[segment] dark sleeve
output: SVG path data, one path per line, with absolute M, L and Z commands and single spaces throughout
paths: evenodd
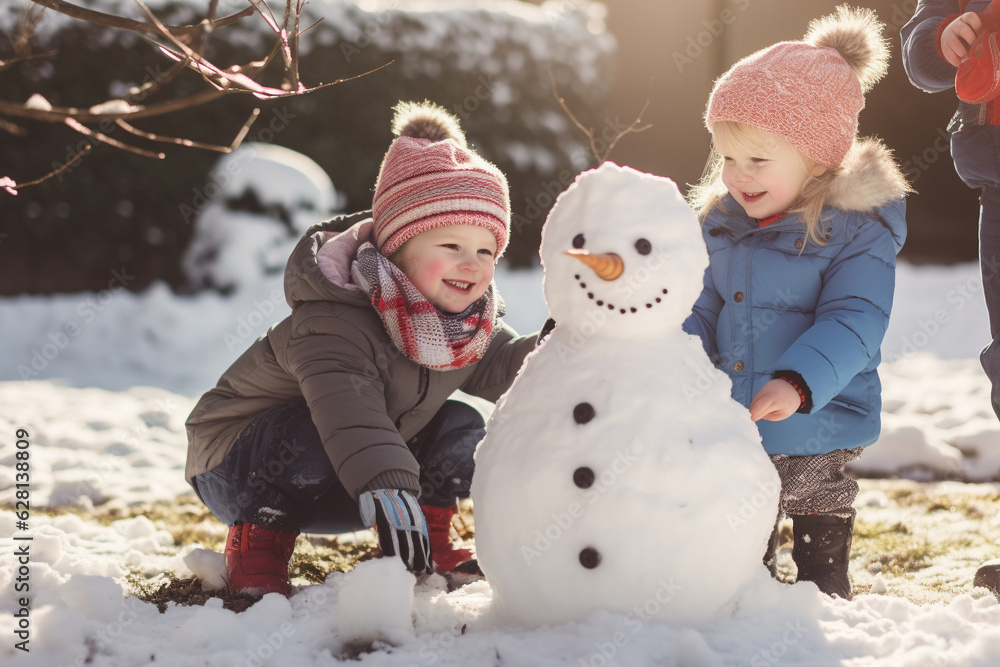
M 382 380 L 375 364 L 369 340 L 350 325 L 336 327 L 338 334 L 329 333 L 330 325 L 320 326 L 319 317 L 301 322 L 289 340 L 286 351 L 289 364 L 309 408 L 324 448 L 340 481 L 355 499 L 374 478 L 394 481 L 393 487 L 419 491 L 419 466 L 387 413 Z
M 804 399 L 796 412 L 804 414 L 809 414 L 812 409 L 812 396 L 808 384 L 800 374 L 791 370 L 778 370 L 771 374 L 771 379 L 785 379 L 790 380 L 803 391 Z
M 913 17 L 901 29 L 901 49 L 904 68 L 911 83 L 918 88 L 930 93 L 940 92 L 954 87 L 957 68 L 951 65 L 938 54 L 936 42 L 938 28 L 944 19 L 959 12 L 958 0 L 920 0 Z
M 465 392 L 495 402 L 511 385 L 525 358 L 535 347 L 538 333 L 520 337 L 511 327 L 500 321 L 499 328 L 484 356 L 477 364 L 476 370 L 461 388 Z

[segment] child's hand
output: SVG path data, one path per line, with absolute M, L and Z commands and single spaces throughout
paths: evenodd
M 383 556 L 399 556 L 410 571 L 418 574 L 432 572 L 432 564 L 428 531 L 424 515 L 413 494 L 405 490 L 391 489 L 377 489 L 363 492 L 359 499 L 360 516 L 363 523 L 376 528 Z
M 979 16 L 974 12 L 966 12 L 951 22 L 943 31 L 941 35 L 941 50 L 947 61 L 952 65 L 957 67 L 968 54 L 968 48 L 976 38 L 983 31 L 983 25 Z
M 775 379 L 770 381 L 761 388 L 753 398 L 749 409 L 752 420 L 756 422 L 761 419 L 772 421 L 780 421 L 795 413 L 801 405 L 801 397 L 794 387 L 786 381 L 781 379 Z

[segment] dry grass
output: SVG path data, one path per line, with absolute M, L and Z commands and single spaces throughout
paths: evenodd
M 865 594 L 884 585 L 888 596 L 904 597 L 916 603 L 943 601 L 971 591 L 974 572 L 983 561 L 1000 557 L 1000 484 L 964 484 L 953 482 L 920 483 L 907 480 L 869 480 L 860 480 L 862 491 L 856 504 L 858 512 L 852 549 L 850 574 L 855 595 Z M 112 507 L 90 511 L 77 508 L 37 509 L 32 511 L 49 515 L 74 514 L 106 525 L 118 520 L 144 516 L 173 536 L 177 553 L 193 543 L 222 552 L 227 529 L 195 498 L 182 498 L 170 503 L 149 503 L 125 509 Z M 290 572 L 293 584 L 301 586 L 323 582 L 331 573 L 349 571 L 362 561 L 372 558 L 378 550 L 374 538 L 361 533 L 345 540 L 334 536 L 308 535 L 298 538 Z M 240 611 L 255 603 L 256 598 L 224 591 L 206 592 L 194 578 L 176 578 L 169 572 L 149 579 L 133 572 L 124 583 L 129 592 L 164 609 L 169 604 L 203 604 L 211 598 L 222 598 L 224 608 Z M 784 523 L 779 558 L 779 576 L 792 582 L 795 568 L 791 558 L 791 523 Z M 470 503 L 463 503 L 454 523 L 456 534 L 463 540 L 474 539 L 474 526 Z M 982 589 L 976 589 L 977 594 L 988 594 Z

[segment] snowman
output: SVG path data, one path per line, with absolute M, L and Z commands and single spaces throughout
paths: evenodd
M 494 610 L 508 621 L 536 626 L 578 620 L 597 608 L 628 614 L 634 620 L 649 618 L 699 624 L 731 606 L 760 577 L 769 578 L 761 560 L 776 516 L 779 480 L 746 409 L 730 398 L 731 380 L 712 366 L 698 338 L 684 333 L 681 327 L 700 291 L 708 258 L 698 221 L 671 180 L 608 163 L 582 174 L 558 199 L 542 231 L 545 300 L 558 326 L 526 360 L 515 382 L 497 404 L 478 449 L 472 487 L 478 560 L 494 593 Z

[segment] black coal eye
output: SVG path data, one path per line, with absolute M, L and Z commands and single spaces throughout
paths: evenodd
M 577 234 L 573 239 L 572 244 L 575 249 L 579 249 L 583 248 L 585 242 L 583 234 Z
M 642 255 L 648 255 L 651 251 L 652 247 L 650 242 L 643 238 L 641 238 L 635 242 L 635 248 L 638 253 Z

